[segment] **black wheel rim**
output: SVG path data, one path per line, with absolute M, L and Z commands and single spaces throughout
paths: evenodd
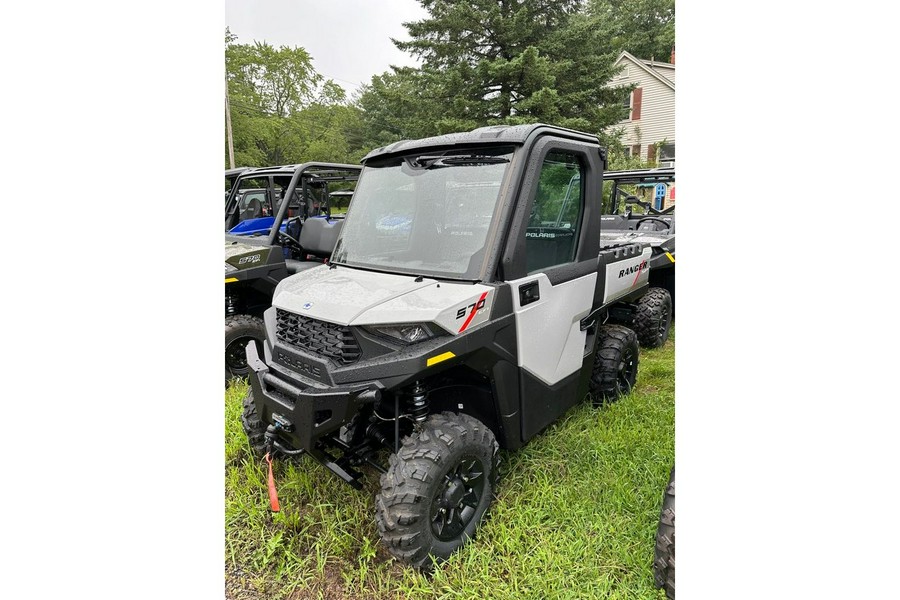
M 227 347 L 225 353 L 225 359 L 226 365 L 232 372 L 239 371 L 246 371 L 248 367 L 246 356 L 246 347 L 248 342 L 256 339 L 250 336 L 244 336 L 232 341 Z
M 663 306 L 662 309 L 662 313 L 659 320 L 657 328 L 657 339 L 661 342 L 663 341 L 668 327 L 669 321 L 669 311 L 667 307 Z
M 616 379 L 617 392 L 620 394 L 625 394 L 629 392 L 636 377 L 637 364 L 637 360 L 633 347 L 629 346 L 624 349 L 622 359 L 619 364 Z
M 485 471 L 483 463 L 478 457 L 466 455 L 446 473 L 433 499 L 431 509 L 431 520 L 432 532 L 438 540 L 447 541 L 458 538 L 473 520 L 485 489 Z

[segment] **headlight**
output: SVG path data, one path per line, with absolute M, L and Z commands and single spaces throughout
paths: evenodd
M 235 267 L 227 263 L 225 263 L 225 272 L 226 274 L 232 272 L 239 270 Z
M 405 324 L 401 325 L 370 326 L 365 328 L 374 333 L 387 336 L 405 343 L 410 344 L 420 342 L 434 337 L 434 334 L 428 326 L 424 324 Z

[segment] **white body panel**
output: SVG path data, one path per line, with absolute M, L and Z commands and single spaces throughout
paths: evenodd
M 591 310 L 598 273 L 591 273 L 585 276 L 553 286 L 545 274 L 535 274 L 511 282 L 518 342 L 518 365 L 548 385 L 552 385 L 579 370 L 583 362 L 586 331 L 581 331 L 580 322 Z M 540 299 L 524 306 L 520 306 L 519 289 L 523 284 L 538 280 Z
M 603 304 L 607 304 L 627 294 L 634 289 L 640 287 L 648 282 L 649 272 L 648 262 L 652 252 L 650 247 L 646 247 L 640 255 L 614 262 L 606 266 L 604 295 Z
M 426 278 L 416 283 L 415 276 L 390 274 L 342 267 L 332 268 L 322 265 L 286 278 L 277 286 L 273 299 L 273 306 L 304 316 L 342 325 L 356 325 L 436 323 L 452 334 L 458 334 L 488 320 L 493 299 L 493 288 L 477 284 L 442 282 Z

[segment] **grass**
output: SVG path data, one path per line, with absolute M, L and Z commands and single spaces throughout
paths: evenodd
M 556 598 L 662 599 L 664 595 L 653 587 L 652 567 L 654 537 L 661 499 L 674 458 L 674 331 L 664 348 L 642 351 L 638 383 L 632 394 L 600 410 L 581 404 L 518 452 L 503 452 L 498 494 L 475 539 L 429 578 L 395 562 L 381 546 L 374 520 L 373 497 L 378 488 L 377 473 L 369 468 L 363 492 L 354 490 L 305 456 L 295 463 L 278 461 L 275 472 L 282 512 L 269 513 L 264 463 L 253 458 L 240 424 L 241 402 L 247 387 L 240 383 L 226 390 L 226 548 L 225 567 L 227 596 L 234 599 L 367 598 L 451 598 L 455 599 Z

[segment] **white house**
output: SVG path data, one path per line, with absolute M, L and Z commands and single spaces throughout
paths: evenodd
M 613 65 L 622 67 L 620 73 L 610 81 L 610 85 L 617 86 L 637 85 L 635 89 L 625 101 L 630 110 L 629 117 L 613 126 L 611 130 L 622 130 L 622 142 L 628 155 L 652 161 L 657 160 L 660 166 L 674 166 L 675 154 L 675 70 L 673 49 L 670 63 L 639 59 L 627 52 L 622 52 Z M 660 148 L 657 157 L 657 146 L 660 142 L 664 144 Z

